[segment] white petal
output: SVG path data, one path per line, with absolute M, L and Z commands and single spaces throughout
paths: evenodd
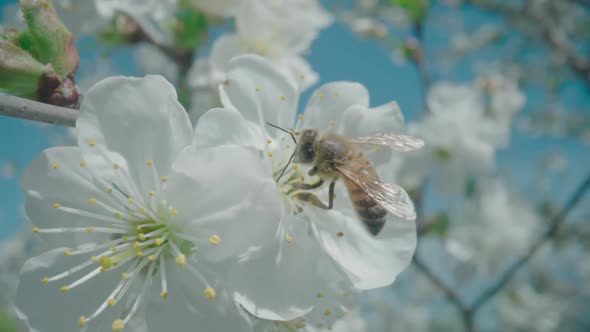
M 237 145 L 245 147 L 252 147 L 260 150 L 264 150 L 265 138 L 259 127 L 255 124 L 245 119 L 238 111 L 231 109 L 216 108 L 209 111 L 201 117 L 195 128 L 194 145 L 198 148 L 203 148 L 214 147 L 224 145 Z
M 305 220 L 292 216 L 283 221 L 283 225 L 288 224 L 292 225 L 288 231 L 279 232 L 272 246 L 267 247 L 247 259 L 242 260 L 232 269 L 231 280 L 232 287 L 236 289 L 235 296 L 236 301 L 252 314 L 263 319 L 274 320 L 291 320 L 310 312 L 317 301 L 317 294 L 326 291 L 332 284 L 338 281 L 334 276 L 336 267 L 331 259 L 323 253 L 317 242 L 313 237 Z
M 184 231 L 190 234 L 205 236 L 203 243 L 195 243 L 199 248 L 199 254 L 212 259 L 220 259 L 238 255 L 251 247 L 263 245 L 271 241 L 280 220 L 281 195 L 274 181 L 268 172 L 258 151 L 233 145 L 227 145 L 215 148 L 201 149 L 190 148 L 185 150 L 174 165 L 170 181 L 168 200 L 178 211 L 179 216 L 186 226 L 182 226 Z M 207 242 L 208 237 L 218 235 L 222 243 L 213 246 Z
M 301 92 L 318 82 L 319 78 L 318 74 L 313 70 L 308 62 L 304 58 L 297 56 L 291 56 L 287 57 L 281 57 L 272 61 L 283 74 L 291 79 L 293 85 L 298 87 Z
M 342 209 L 332 210 L 327 212 L 308 207 L 306 211 L 318 229 L 318 236 L 320 243 L 331 257 L 344 269 L 354 286 L 360 289 L 372 289 L 387 286 L 393 283 L 398 274 L 406 268 L 411 261 L 416 247 L 416 228 L 414 222 L 396 219 L 388 215 L 386 224 L 378 236 L 371 235 L 353 211 Z
M 46 150 L 30 164 L 23 174 L 22 186 L 27 198 L 25 203 L 27 215 L 33 225 L 42 228 L 80 227 L 93 226 L 107 226 L 106 222 L 65 212 L 54 208 L 54 204 L 77 209 L 103 215 L 108 214 L 105 210 L 94 204 L 87 202 L 91 197 L 104 202 L 112 202 L 109 194 L 97 187 L 94 176 L 101 171 L 94 169 L 92 173 L 89 165 L 80 166 L 83 160 L 79 147 L 54 147 Z M 47 239 L 60 245 L 73 245 L 88 241 L 100 241 L 100 234 L 89 235 L 82 233 L 60 235 L 56 234 L 47 234 Z M 91 161 L 85 161 L 88 165 Z
M 46 285 L 41 282 L 43 278 L 52 276 L 63 272 L 81 262 L 89 257 L 75 256 L 65 257 L 62 252 L 67 248 L 58 248 L 28 260 L 21 271 L 21 275 L 16 297 L 16 306 L 21 313 L 25 315 L 29 325 L 41 331 L 54 331 L 67 332 L 80 331 L 79 320 L 81 316 L 87 317 L 91 314 L 104 302 L 120 280 L 120 274 L 113 271 L 99 274 L 89 281 L 63 294 L 60 290 L 61 287 L 78 279 L 79 275 L 75 275 Z M 110 330 L 111 323 L 118 318 L 124 306 L 120 305 L 105 311 L 95 320 L 91 321 L 88 326 L 93 330 Z
M 124 164 L 120 168 L 127 168 L 132 181 L 146 198 L 148 192 L 154 189 L 152 170 L 147 164 L 148 160 L 152 160 L 160 175 L 163 176 L 169 173 L 171 165 L 179 151 L 191 143 L 192 137 L 192 127 L 185 111 L 179 103 L 173 86 L 160 76 L 147 76 L 143 78 L 134 78 L 116 77 L 103 80 L 91 88 L 85 95 L 76 125 L 79 130 L 78 143 L 86 155 L 91 155 L 104 148 L 113 153 L 112 158 Z
M 380 133 L 402 133 L 404 121 L 403 116 L 397 103 L 391 102 L 374 108 L 369 108 L 361 106 L 354 106 L 346 110 L 343 116 L 340 133 L 347 136 L 352 137 L 370 136 Z
M 283 75 L 264 58 L 254 55 L 245 55 L 234 58 L 229 65 L 228 74 L 228 81 L 220 86 L 222 103 L 227 108 L 232 108 L 240 111 L 245 118 L 261 126 L 266 127 L 265 121 L 286 128 L 292 128 L 298 102 L 298 94 L 295 88 L 284 75 Z
M 212 282 L 212 286 L 217 292 L 216 297 L 210 300 L 205 297 L 204 292 L 205 286 L 198 282 L 186 267 L 181 268 L 173 262 L 167 262 L 166 267 L 168 274 L 168 299 L 153 296 L 146 313 L 146 321 L 150 331 L 192 331 L 196 329 L 209 332 L 245 331 L 244 332 L 252 331 L 252 324 L 248 316 L 238 308 L 231 297 L 224 291 L 222 282 Z M 160 294 L 159 283 L 155 283 L 151 293 Z M 200 264 L 196 263 L 197 269 Z
M 227 34 L 223 35 L 216 39 L 212 47 L 209 59 L 212 70 L 216 72 L 225 72 L 228 68 L 229 63 L 231 59 L 244 53 L 241 40 L 239 36 L 234 34 Z
M 317 89 L 311 97 L 305 110 L 305 118 L 303 122 L 303 128 L 315 128 L 323 130 L 340 126 L 344 112 L 352 106 L 369 107 L 369 94 L 366 88 L 362 85 L 358 83 L 348 82 L 336 82 L 326 84 Z

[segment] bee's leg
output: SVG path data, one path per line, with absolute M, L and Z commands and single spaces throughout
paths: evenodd
M 313 176 L 317 174 L 318 170 L 319 169 L 315 166 L 314 166 L 308 171 L 308 175 L 310 176 Z
M 296 182 L 291 184 L 291 186 L 295 189 L 305 190 L 309 190 L 316 189 L 323 185 L 324 181 L 321 179 L 315 183 L 307 184 L 309 183 L 300 182 Z
M 334 189 L 335 189 L 336 179 L 333 179 L 329 187 L 329 203 L 328 208 L 331 209 L 333 208 L 333 204 L 335 196 Z
M 319 199 L 315 194 L 308 192 L 300 192 L 292 196 L 295 198 L 306 203 L 310 204 L 322 209 L 327 210 L 331 209 L 332 208 L 328 206 Z

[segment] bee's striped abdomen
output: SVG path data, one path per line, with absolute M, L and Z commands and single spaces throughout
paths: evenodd
M 350 180 L 343 178 L 349 192 L 350 197 L 353 203 L 355 209 L 361 220 L 365 225 L 370 233 L 374 236 L 378 235 L 381 231 L 386 221 L 387 210 L 382 207 L 372 198 L 356 184 Z

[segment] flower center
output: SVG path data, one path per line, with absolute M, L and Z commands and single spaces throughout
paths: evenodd
M 100 315 L 106 308 L 117 305 L 126 296 L 135 298 L 130 301 L 123 301 L 126 315 L 113 322 L 112 327 L 114 331 L 121 331 L 140 307 L 154 278 L 159 278 L 161 282 L 161 297 L 166 299 L 168 295 L 167 267 L 166 262 L 173 259 L 179 267 L 187 268 L 204 286 L 204 296 L 210 299 L 215 298 L 216 292 L 197 268 L 195 263 L 188 259 L 196 250 L 195 243 L 200 241 L 183 231 L 182 215 L 167 199 L 167 176 L 158 177 L 153 160 L 148 160 L 147 167 L 154 169 L 154 179 L 158 179 L 159 187 L 143 196 L 137 192 L 137 187 L 131 183 L 124 167 L 114 163 L 115 176 L 108 180 L 92 175 L 93 183 L 97 183 L 97 197 L 87 198 L 87 208 L 71 207 L 55 202 L 52 207 L 62 213 L 80 217 L 80 223 L 92 223 L 92 226 L 42 229 L 34 227 L 34 233 L 85 233 L 104 236 L 98 243 L 88 243 L 64 251 L 65 256 L 77 256 L 84 255 L 90 258 L 62 273 L 40 280 L 45 284 L 53 283 L 78 274 L 83 275 L 76 280 L 59 288 L 64 294 L 91 280 L 101 273 L 114 273 L 120 271 L 120 281 L 114 285 L 111 293 L 106 295 L 105 301 L 90 315 L 80 317 L 78 323 L 83 327 Z M 212 235 L 208 240 L 209 244 L 216 245 L 222 241 L 218 235 Z M 137 283 L 142 284 L 140 293 L 129 292 L 130 288 Z M 88 168 L 86 162 L 82 161 L 79 167 Z M 59 170 L 59 164 L 55 164 L 53 170 Z

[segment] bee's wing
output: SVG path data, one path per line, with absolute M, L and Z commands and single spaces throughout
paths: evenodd
M 393 134 L 382 133 L 371 136 L 359 137 L 355 138 L 351 138 L 350 141 L 356 144 L 367 144 L 390 148 L 391 149 L 404 152 L 419 149 L 423 147 L 424 143 L 421 139 L 410 136 Z
M 409 196 L 403 188 L 397 185 L 384 183 L 376 176 L 374 172 L 370 172 L 364 165 L 358 165 L 358 163 L 366 163 L 366 161 L 359 160 L 355 161 L 353 159 L 349 164 L 336 167 L 339 173 L 358 186 L 368 195 L 389 212 L 398 217 L 409 220 L 416 220 L 416 213 L 413 203 Z

